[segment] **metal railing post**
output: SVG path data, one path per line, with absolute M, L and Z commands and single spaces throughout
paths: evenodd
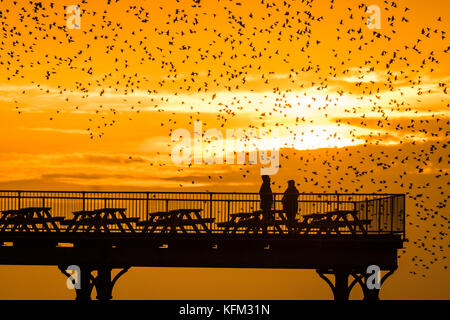
M 381 217 L 380 210 L 376 210 L 376 211 L 378 215 L 378 228 L 379 232 L 377 233 L 381 234 Z M 379 202 L 378 198 L 376 203 L 378 204 Z
M 83 198 L 83 211 L 86 211 L 86 202 L 85 193 L 84 190 L 82 194 Z M 85 231 L 86 227 L 86 225 L 82 225 L 82 230 Z
M 213 194 L 211 193 L 209 193 L 209 217 L 211 220 L 213 215 L 212 210 L 212 200 Z M 209 225 L 210 230 L 212 230 L 213 224 L 214 223 L 210 222 Z
M 365 210 L 366 214 L 365 215 L 365 219 L 368 220 L 368 200 L 366 196 L 365 203 Z
M 18 191 L 18 209 L 21 209 L 21 191 Z
M 149 192 L 146 192 L 146 215 L 145 213 L 146 220 L 148 220 L 149 208 Z
M 395 196 L 392 196 L 390 200 L 391 202 L 391 206 L 390 210 L 391 214 L 391 233 L 393 233 L 393 226 L 394 216 L 393 218 L 394 214 L 394 202 Z
M 405 227 L 406 224 L 405 219 L 406 208 L 405 203 L 405 195 L 402 195 L 403 203 L 403 230 L 402 235 L 403 233 L 403 239 L 405 239 L 406 228 Z

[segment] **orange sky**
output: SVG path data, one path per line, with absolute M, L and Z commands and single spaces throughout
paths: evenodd
M 386 283 L 386 298 L 450 298 L 448 266 L 448 235 L 438 234 L 449 225 L 445 206 L 448 196 L 448 166 L 449 100 L 447 93 L 450 65 L 448 57 L 449 1 L 371 1 L 381 7 L 381 30 L 369 30 L 365 24 L 368 15 L 358 1 L 241 1 L 201 1 L 199 6 L 192 1 L 102 1 L 81 2 L 81 29 L 67 30 L 65 6 L 77 3 L 70 1 L 43 1 L 43 9 L 24 1 L 1 1 L 0 93 L 0 189 L 71 190 L 108 190 L 257 191 L 261 165 L 175 165 L 169 156 L 174 145 L 170 136 L 173 130 L 183 128 L 193 133 L 193 120 L 202 120 L 204 130 L 216 128 L 223 132 L 235 128 L 278 128 L 281 170 L 274 176 L 274 191 L 283 192 L 287 178 L 295 178 L 302 192 L 407 192 L 409 246 L 400 261 L 401 270 Z M 232 278 L 244 279 L 251 271 L 223 271 L 222 288 L 211 298 L 328 298 L 332 295 L 320 279 L 310 280 L 308 271 L 271 271 L 269 282 L 258 290 L 244 289 L 243 284 L 229 284 Z M 15 288 L 15 282 L 32 268 L 2 267 L 0 298 L 71 298 L 64 286 L 41 294 L 24 284 Z M 116 290 L 118 298 L 175 298 L 163 280 L 156 291 L 143 287 L 140 278 L 157 287 L 148 268 L 122 278 Z M 192 270 L 193 279 L 198 279 L 199 289 L 193 293 L 186 282 L 176 298 L 204 298 L 203 293 L 209 286 L 206 277 L 217 275 L 215 270 Z M 63 281 L 56 270 L 43 268 L 44 279 L 58 283 Z M 181 270 L 157 271 L 158 278 L 167 279 L 183 274 Z M 253 287 L 270 271 L 254 271 Z M 440 251 L 435 255 L 414 243 L 426 240 L 427 248 Z

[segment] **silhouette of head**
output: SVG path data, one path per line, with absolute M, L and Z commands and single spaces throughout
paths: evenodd
M 288 187 L 295 187 L 295 181 L 293 180 L 289 180 L 288 183 Z
M 263 175 L 261 176 L 264 183 L 270 183 L 270 176 L 268 175 Z

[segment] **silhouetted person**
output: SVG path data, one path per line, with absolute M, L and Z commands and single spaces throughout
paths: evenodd
M 262 178 L 263 182 L 261 186 L 259 191 L 260 197 L 261 202 L 260 203 L 261 210 L 263 211 L 263 233 L 266 233 L 267 229 L 267 224 L 270 220 L 270 216 L 272 208 L 273 202 L 273 194 L 270 185 L 270 177 L 267 175 L 263 175 Z
M 296 187 L 295 186 L 295 181 L 293 180 L 289 180 L 288 183 L 288 188 L 285 190 L 284 195 L 282 199 L 283 210 L 286 214 L 288 221 L 288 227 L 289 231 L 291 231 L 293 227 L 295 221 L 295 217 L 297 213 L 298 209 L 298 201 L 299 193 Z

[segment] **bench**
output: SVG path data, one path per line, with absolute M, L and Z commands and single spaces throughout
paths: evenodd
M 302 217 L 306 219 L 313 218 L 320 219 L 336 215 L 344 215 L 351 214 L 355 214 L 359 211 L 351 210 L 341 210 L 337 211 L 332 211 L 324 213 L 316 213 L 312 214 L 302 215 Z
M 182 225 L 186 226 L 191 225 L 206 223 L 211 223 L 215 221 L 215 219 L 213 218 L 201 218 L 203 219 L 198 219 L 190 221 L 189 220 L 185 221 L 175 221 L 175 222 L 169 219 L 160 220 L 154 221 L 141 221 L 137 223 L 137 225 L 144 226 L 167 226 L 175 224 Z
M 139 220 L 139 218 L 131 218 L 111 219 L 99 219 L 95 217 L 89 217 L 91 218 L 86 218 L 82 220 L 78 221 L 74 221 L 73 219 L 61 221 L 60 224 L 63 225 L 72 225 L 76 224 L 85 225 L 89 225 L 95 223 L 100 223 L 110 225 L 114 225 L 118 223 L 137 223 Z
M 213 223 L 216 218 L 202 218 L 200 213 L 203 209 L 177 209 L 164 212 L 160 211 L 156 212 L 148 213 L 149 220 L 137 222 L 137 226 L 143 226 L 142 232 L 145 233 L 166 233 L 164 232 L 176 233 L 179 229 L 184 233 L 189 232 L 184 227 L 191 227 L 194 232 L 199 233 L 203 232 L 207 233 L 211 232 L 206 223 Z
M 304 221 L 297 223 L 295 227 L 297 231 L 302 231 L 306 234 L 313 230 L 319 234 L 324 233 L 328 234 L 333 231 L 339 234 L 342 228 L 348 228 L 351 233 L 355 234 L 357 226 L 363 234 L 367 234 L 365 226 L 370 225 L 371 220 L 362 220 L 340 221 L 328 220 L 324 219 L 310 222 Z
M 1 212 L 0 223 L 0 227 L 1 231 L 29 231 L 33 230 L 37 232 L 40 231 L 59 231 L 59 228 L 56 222 L 61 222 L 65 217 L 53 217 L 50 213 L 51 207 L 25 207 L 25 208 L 5 210 Z
M 65 220 L 61 222 L 61 225 L 67 225 L 66 232 L 75 232 L 82 226 L 88 228 L 83 228 L 83 231 L 88 232 L 92 230 L 99 232 L 103 231 L 108 232 L 112 230 L 108 227 L 115 225 L 122 232 L 135 232 L 131 223 L 135 223 L 140 220 L 137 218 L 128 218 L 125 214 L 126 208 L 101 208 L 99 209 L 77 211 L 73 212 L 74 218 Z

